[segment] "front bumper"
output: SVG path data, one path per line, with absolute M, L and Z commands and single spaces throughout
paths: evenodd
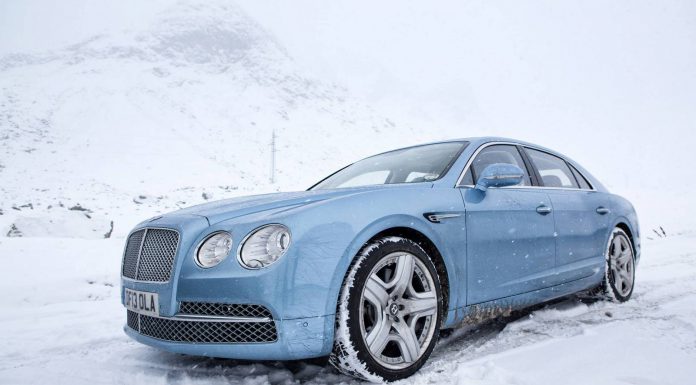
M 304 239 L 324 235 L 320 228 L 306 234 L 298 230 L 294 235 L 293 246 L 282 259 L 265 269 L 251 270 L 243 268 L 234 257 L 229 257 L 214 268 L 204 269 L 195 264 L 193 256 L 199 243 L 212 232 L 223 230 L 233 233 L 233 250 L 239 249 L 243 234 L 248 234 L 259 226 L 260 221 L 249 218 L 236 220 L 233 225 L 222 223 L 210 226 L 203 217 L 178 215 L 162 217 L 137 226 L 133 231 L 152 227 L 176 230 L 180 235 L 169 279 L 161 282 L 145 281 L 121 276 L 121 301 L 125 304 L 125 289 L 158 294 L 158 319 L 168 324 L 190 315 L 181 305 L 189 302 L 215 304 L 248 304 L 261 306 L 267 309 L 276 331 L 276 339 L 272 341 L 202 341 L 171 338 L 153 333 L 143 333 L 126 325 L 125 332 L 137 341 L 161 349 L 184 354 L 254 360 L 286 360 L 312 358 L 328 355 L 332 350 L 335 318 L 335 297 L 337 293 L 336 264 L 340 260 L 327 258 L 327 255 L 340 255 L 340 247 L 316 247 L 316 238 Z M 295 229 L 301 228 L 300 224 L 288 222 Z M 147 241 L 143 241 L 139 249 L 144 250 Z M 198 315 L 213 316 L 217 314 L 207 313 Z M 203 317 L 199 322 L 210 322 Z

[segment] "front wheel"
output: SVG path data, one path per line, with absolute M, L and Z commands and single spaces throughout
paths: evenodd
M 623 230 L 616 228 L 613 232 L 606 250 L 606 267 L 605 278 L 602 286 L 604 293 L 609 299 L 620 302 L 624 302 L 630 299 L 633 291 L 635 280 L 635 259 L 633 249 L 630 238 Z
M 426 361 L 437 342 L 442 314 L 441 287 L 435 267 L 428 255 L 418 244 L 408 239 L 399 237 L 385 237 L 365 246 L 352 265 L 344 282 L 338 305 L 336 336 L 330 362 L 341 372 L 374 382 L 399 380 L 415 373 Z

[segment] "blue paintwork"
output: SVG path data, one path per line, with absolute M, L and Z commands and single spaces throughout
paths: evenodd
M 136 340 L 162 349 L 189 354 L 246 359 L 298 359 L 327 355 L 332 349 L 335 312 L 340 289 L 350 263 L 361 247 L 379 232 L 398 227 L 416 230 L 431 240 L 442 257 L 450 285 L 446 318 L 443 327 L 449 327 L 476 317 L 482 309 L 517 308 L 584 290 L 600 283 L 604 273 L 604 251 L 612 229 L 621 223 L 632 233 L 637 259 L 640 254 L 640 236 L 635 211 L 628 201 L 610 193 L 580 165 L 564 157 L 585 175 L 596 191 L 567 190 L 536 187 L 489 188 L 485 192 L 469 187 L 455 187 L 461 172 L 476 150 L 487 143 L 499 141 L 525 143 L 503 138 L 468 138 L 469 144 L 443 178 L 429 182 L 271 194 L 230 199 L 187 208 L 139 224 L 133 231 L 145 227 L 163 227 L 180 231 L 180 244 L 172 277 L 169 283 L 145 283 L 123 278 L 121 287 L 158 293 L 161 316 L 175 316 L 180 301 L 191 301 L 262 304 L 271 311 L 278 327 L 279 339 L 276 343 L 253 344 L 191 344 L 166 342 L 139 335 L 126 327 L 126 332 Z M 258 270 L 247 270 L 237 262 L 236 253 L 242 239 L 253 230 L 269 223 L 285 224 L 292 232 L 292 244 L 285 256 L 269 267 Z M 208 269 L 199 268 L 194 261 L 195 248 L 207 235 L 220 230 L 229 231 L 234 237 L 233 253 L 218 266 Z M 463 215 L 431 224 L 423 213 L 455 213 Z M 594 211 L 597 206 L 609 207 L 610 213 L 601 216 Z M 542 205 L 552 207 L 552 213 L 540 214 L 535 210 Z
M 528 189 L 491 188 L 485 194 L 476 189 L 461 189 L 466 209 L 466 220 L 468 227 L 468 241 L 466 246 L 468 274 L 467 304 L 475 304 L 520 293 L 524 293 L 551 286 L 555 273 L 555 231 L 553 214 L 541 215 L 536 212 L 537 207 L 545 204 L 550 205 L 548 197 L 544 192 Z

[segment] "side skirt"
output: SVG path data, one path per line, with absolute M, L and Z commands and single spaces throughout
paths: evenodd
M 502 298 L 487 302 L 471 305 L 461 308 L 450 310 L 444 328 L 453 328 L 480 323 L 501 316 L 509 316 L 511 312 L 583 291 L 591 288 L 601 283 L 604 271 L 597 271 L 592 275 L 587 277 L 546 288 L 508 297 Z

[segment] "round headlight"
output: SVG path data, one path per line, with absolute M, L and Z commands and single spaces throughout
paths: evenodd
M 284 255 L 290 245 L 291 240 L 291 236 L 287 227 L 277 224 L 262 227 L 256 230 L 250 235 L 246 239 L 242 244 L 239 255 L 239 262 L 245 267 L 251 269 L 257 269 L 266 267 L 275 262 Z
M 229 255 L 232 247 L 232 238 L 230 234 L 226 232 L 219 232 L 211 235 L 199 246 L 195 260 L 200 267 L 209 268 L 217 265 Z

